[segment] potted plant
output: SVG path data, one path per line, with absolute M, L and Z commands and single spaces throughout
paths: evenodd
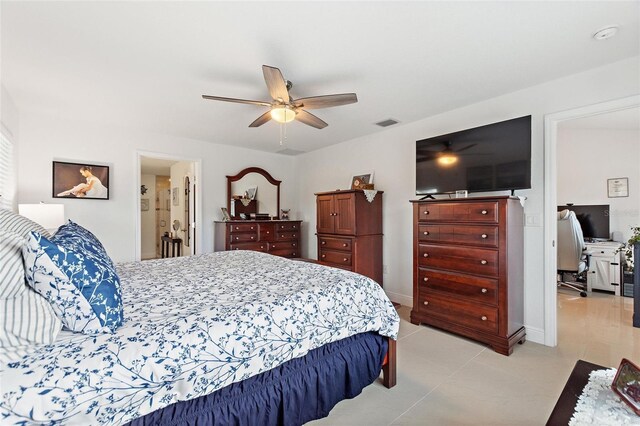
M 624 251 L 625 257 L 625 262 L 626 270 L 630 272 L 634 272 L 634 257 L 633 253 L 635 244 L 640 244 L 640 225 L 635 227 L 630 227 L 633 233 L 631 237 L 628 241 L 623 247 L 618 250 L 617 252 Z

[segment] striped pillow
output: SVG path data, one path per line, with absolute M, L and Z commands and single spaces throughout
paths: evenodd
M 8 209 L 0 209 L 0 231 L 10 231 L 16 233 L 22 237 L 26 238 L 30 231 L 35 231 L 48 238 L 52 237 L 50 233 L 40 225 L 35 222 Z
M 48 344 L 54 341 L 62 325 L 48 301 L 26 285 L 22 254 L 22 248 L 26 240 L 16 233 L 0 230 L 0 358 L 4 358 L 2 353 L 8 348 L 33 344 Z

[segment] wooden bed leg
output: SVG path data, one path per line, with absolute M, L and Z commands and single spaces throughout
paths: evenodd
M 382 370 L 383 372 L 383 385 L 388 388 L 393 388 L 396 384 L 396 340 L 390 339 L 392 338 L 387 338 L 388 344 L 388 350 Z

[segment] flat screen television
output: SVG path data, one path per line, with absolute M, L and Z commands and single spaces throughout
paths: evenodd
M 582 229 L 584 238 L 590 240 L 597 239 L 610 240 L 610 224 L 609 205 L 565 205 L 563 206 L 558 206 L 558 212 L 567 209 L 575 212 L 578 221 Z
M 463 190 L 471 192 L 483 192 L 524 189 L 531 189 L 531 115 L 430 138 L 416 141 L 416 195 L 442 194 Z

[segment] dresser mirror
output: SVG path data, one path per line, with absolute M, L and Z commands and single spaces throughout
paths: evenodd
M 227 208 L 232 220 L 251 218 L 253 214 L 267 214 L 271 218 L 278 218 L 278 214 L 280 210 L 280 185 L 281 181 L 274 179 L 266 170 L 256 167 L 252 167 L 242 170 L 238 174 L 231 176 L 227 176 Z

